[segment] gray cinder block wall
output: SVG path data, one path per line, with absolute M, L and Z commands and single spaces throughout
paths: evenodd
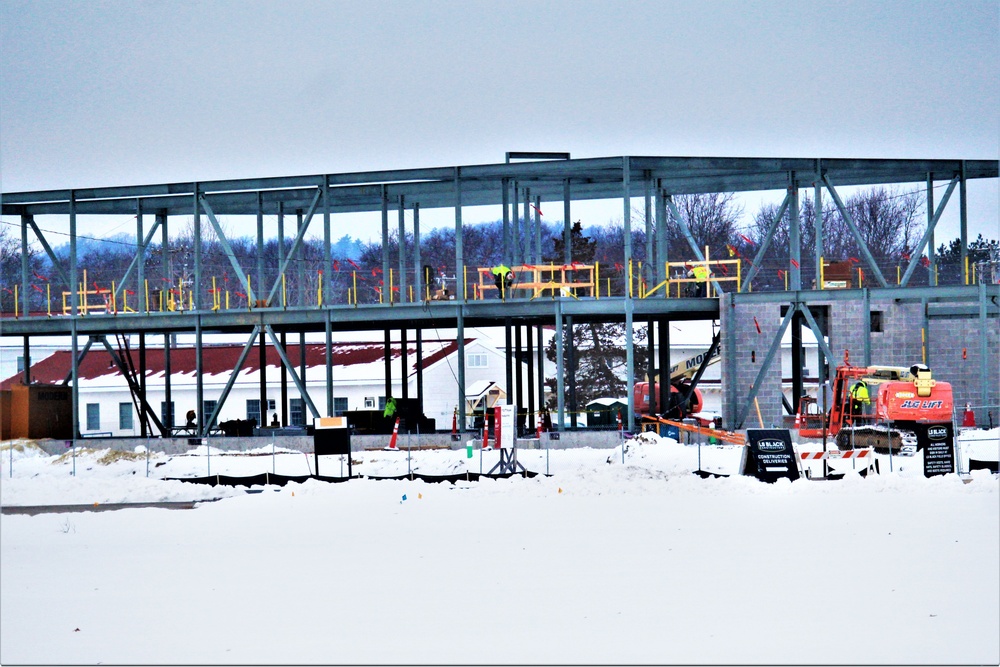
M 994 424 L 1000 424 L 1000 319 L 988 317 L 985 328 L 978 317 L 948 319 L 929 319 L 926 333 L 927 365 L 931 367 L 935 378 L 953 384 L 955 405 L 960 410 L 967 403 L 977 406 L 992 406 Z M 908 367 L 924 361 L 922 331 L 924 324 L 924 306 L 919 303 L 898 303 L 893 300 L 870 301 L 870 312 L 880 313 L 882 331 L 870 330 L 865 321 L 869 316 L 860 298 L 852 301 L 817 302 L 810 305 L 829 307 L 829 345 L 835 361 L 832 369 L 843 363 L 846 351 L 849 363 L 856 366 L 865 366 L 865 336 L 869 335 L 872 365 Z M 724 298 L 720 309 L 722 330 L 722 405 L 724 424 L 733 424 L 737 414 L 745 408 L 750 388 L 761 367 L 782 320 L 781 309 L 784 304 L 752 304 L 729 307 Z M 762 381 L 758 399 L 764 427 L 781 426 L 784 413 L 781 401 L 781 359 L 777 353 Z M 985 393 L 982 387 L 980 341 L 985 334 L 987 344 L 986 370 L 988 377 Z M 741 427 L 754 428 L 759 426 L 756 408 L 752 404 Z M 728 326 L 735 326 L 735 349 L 727 350 Z M 975 411 L 981 425 L 987 424 L 986 409 Z M 735 404 L 728 388 L 735 381 Z M 729 354 L 736 354 L 735 364 L 727 363 Z M 803 338 L 808 341 L 813 334 L 804 329 Z

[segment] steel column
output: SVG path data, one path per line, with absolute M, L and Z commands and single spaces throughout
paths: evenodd
M 652 208 L 652 184 L 650 172 L 645 169 L 644 174 L 644 206 L 645 228 L 645 274 L 648 284 L 653 285 L 657 284 L 656 275 L 657 275 L 656 266 L 658 262 L 654 252 L 654 242 Z
M 326 416 L 330 417 L 334 416 L 333 383 L 332 354 L 332 311 L 328 309 L 324 313 L 325 351 L 325 363 L 326 397 L 327 409 Z M 299 390 L 303 393 L 303 398 L 308 401 L 308 397 L 302 389 Z M 305 382 L 303 373 L 303 383 Z
M 532 329 L 528 324 L 525 328 L 525 355 L 527 362 L 527 375 L 526 382 L 527 386 L 528 412 L 528 430 L 533 433 L 535 429 L 535 395 L 534 376 L 533 342 Z
M 668 223 L 665 198 L 662 189 L 658 186 L 655 191 L 656 197 L 656 240 L 657 244 L 656 261 L 656 282 L 660 283 L 669 278 L 666 273 L 666 264 L 669 260 L 668 252 L 669 248 Z M 669 290 L 665 285 L 664 297 L 669 297 Z
M 959 186 L 960 202 L 960 238 L 961 254 L 960 259 L 962 270 L 963 279 L 962 284 L 968 285 L 970 281 L 967 264 L 968 264 L 968 251 L 967 228 L 968 219 L 967 212 L 966 168 L 966 164 L 964 159 L 961 164 L 960 182 Z
M 195 372 L 196 394 L 196 427 L 198 433 L 207 433 L 210 422 L 206 422 L 203 412 L 204 408 L 204 379 L 202 315 L 197 313 L 195 323 Z
M 819 182 L 814 182 L 814 241 L 815 245 L 814 249 L 815 255 L 815 284 L 814 289 L 823 289 L 821 282 L 822 266 L 824 249 L 823 246 L 823 238 L 822 191 Z
M 321 185 L 323 193 L 324 217 L 324 268 L 322 281 L 324 294 L 323 301 L 323 305 L 329 304 L 333 298 L 332 289 L 333 270 L 331 248 L 332 237 L 331 236 L 331 215 L 329 175 L 324 175 Z M 387 253 L 387 249 L 384 245 L 383 254 Z M 328 416 L 333 416 L 331 412 Z
M 512 343 L 511 318 L 508 317 L 504 319 L 505 343 L 505 388 L 507 403 L 509 405 L 513 404 L 514 400 L 513 372 L 512 367 Z
M 77 325 L 79 292 L 77 266 L 76 199 L 75 192 L 71 190 L 70 195 L 69 234 L 70 238 L 70 286 L 69 284 L 71 311 L 71 353 L 72 357 L 71 378 L 71 393 L 73 440 L 78 439 L 80 432 L 79 423 L 78 348 Z
M 788 268 L 791 275 L 790 286 L 793 291 L 801 290 L 801 273 L 800 269 L 801 259 L 800 225 L 799 214 L 799 194 L 793 171 L 790 175 L 790 181 L 788 194 L 790 199 L 789 204 L 790 219 L 789 232 L 790 265 Z
M 267 365 L 266 360 L 266 341 L 264 332 L 262 329 L 258 335 L 258 353 L 259 375 L 259 398 L 260 406 L 259 413 L 260 421 L 258 426 L 263 427 L 267 425 L 267 414 L 268 410 L 266 370 Z
M 464 434 L 466 429 L 465 420 L 466 415 L 465 386 L 465 354 L 464 319 L 464 307 L 466 299 L 464 275 L 465 271 L 464 258 L 462 218 L 462 201 L 461 172 L 459 167 L 454 167 L 456 259 L 456 309 L 457 345 L 458 385 L 457 390 L 458 398 L 459 432 Z
M 415 202 L 413 206 L 414 249 L 414 257 L 415 301 L 424 301 L 424 281 L 422 259 L 420 244 L 419 209 L 419 202 Z M 419 328 L 418 330 L 417 339 L 420 340 Z
M 566 178 L 563 182 L 563 205 L 564 213 L 563 236 L 564 249 L 563 263 L 568 265 L 572 263 L 572 247 L 571 243 L 572 239 L 571 226 L 571 204 L 570 179 Z M 562 425 L 560 421 L 560 430 L 562 430 Z
M 29 267 L 28 236 L 27 232 L 28 226 L 28 216 L 22 214 L 21 219 L 21 297 L 22 304 L 21 309 L 24 317 L 30 316 L 29 293 Z M 29 365 L 27 356 L 25 356 L 25 370 Z
M 861 289 L 862 297 L 862 328 L 864 363 L 866 366 L 871 365 L 871 327 L 870 290 L 866 288 Z
M 933 173 L 927 173 L 926 193 L 927 201 L 926 207 L 927 223 L 927 228 L 926 233 L 929 239 L 928 244 L 928 257 L 929 261 L 928 270 L 928 286 L 934 286 L 935 282 L 936 267 L 934 234 L 933 230 L 934 222 L 934 218 L 933 214 L 934 208 L 933 177 Z
M 405 205 L 403 195 L 399 195 L 398 202 L 398 284 L 400 296 L 398 301 L 401 303 L 406 301 L 406 292 L 407 282 L 406 278 L 405 247 Z
M 266 307 L 271 305 L 270 301 L 266 295 L 266 290 L 264 278 L 264 240 L 263 217 L 263 207 L 262 192 L 256 191 L 256 233 L 257 242 L 256 273 L 256 292 L 254 296 L 253 308 L 259 305 Z M 262 409 L 262 421 L 261 426 L 265 426 L 267 423 L 263 416 L 264 405 Z
M 503 243 L 501 263 L 509 265 L 514 263 L 512 259 L 511 244 L 510 221 L 509 198 L 510 200 L 509 181 L 506 177 L 501 179 L 502 195 L 501 193 L 502 216 L 502 225 Z
M 382 270 L 382 284 L 380 288 L 384 303 L 388 303 L 389 299 L 385 292 L 388 282 L 388 278 L 390 269 L 389 262 L 389 252 L 388 243 L 389 239 L 388 214 L 388 197 L 386 187 L 383 183 L 381 187 L 381 221 L 382 243 L 381 248 Z
M 555 329 L 554 333 L 556 342 L 556 369 L 555 373 L 556 385 L 557 413 L 557 431 L 564 431 L 565 405 L 564 341 L 562 306 L 562 299 L 555 299 Z

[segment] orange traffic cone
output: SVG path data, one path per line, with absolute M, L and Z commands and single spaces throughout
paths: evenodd
M 397 446 L 397 441 L 398 431 L 400 419 L 398 417 L 395 421 L 395 423 L 389 445 L 383 450 L 387 451 L 400 451 Z
M 976 427 L 975 414 L 971 408 L 971 404 L 967 403 L 965 409 L 963 416 L 963 420 L 962 427 Z

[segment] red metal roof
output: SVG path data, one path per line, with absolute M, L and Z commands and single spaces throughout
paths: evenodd
M 341 367 L 382 362 L 384 358 L 384 342 L 341 342 L 332 344 L 332 365 Z M 30 367 L 32 383 L 61 384 L 71 371 L 71 351 L 58 351 Z M 222 345 L 205 345 L 202 350 L 202 370 L 203 374 L 218 375 L 234 370 L 244 345 Z M 94 344 L 77 368 L 80 380 L 93 380 L 101 377 L 121 375 L 106 348 Z M 170 348 L 171 374 L 195 374 L 195 347 Z M 457 351 L 457 341 L 425 341 L 424 345 L 439 345 L 438 349 L 422 358 L 424 369 Z M 146 376 L 164 373 L 164 356 L 162 347 L 146 348 Z M 324 343 L 305 345 L 307 367 L 326 367 L 326 347 Z M 259 371 L 259 352 L 256 346 L 249 353 L 242 367 L 243 372 Z M 279 369 L 282 361 L 273 345 L 265 345 L 265 364 Z M 286 356 L 297 369 L 300 364 L 300 345 L 290 343 L 286 348 Z M 416 371 L 416 341 L 408 341 L 407 347 L 411 373 Z M 0 382 L 0 389 L 8 389 L 13 385 L 22 383 L 23 373 L 19 373 Z M 401 357 L 401 347 L 398 341 L 390 344 L 391 358 Z M 138 349 L 130 349 L 130 355 L 133 365 L 138 371 L 139 357 Z M 469 345 L 475 339 L 465 338 L 465 344 Z

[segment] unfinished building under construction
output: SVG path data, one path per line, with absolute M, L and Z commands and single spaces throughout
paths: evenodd
M 504 163 L 346 173 L 2 194 L 2 215 L 19 217 L 23 256 L 14 307 L 1 315 L 0 336 L 22 338 L 25 361 L 20 384 L 31 385 L 31 346 L 50 336 L 71 337 L 72 363 L 62 385 L 68 387 L 74 438 L 80 434 L 79 365 L 93 345 L 106 349 L 130 383 L 145 435 L 170 435 L 146 389 L 146 344 L 163 345 L 166 403 L 170 403 L 170 348 L 174 334 L 192 335 L 198 407 L 210 400 L 214 415 L 196 411 L 194 431 L 206 436 L 229 392 L 207 397 L 201 383 L 204 347 L 221 334 L 246 339 L 233 370 L 235 374 L 258 345 L 279 353 L 283 378 L 314 418 L 334 415 L 331 339 L 338 332 L 376 332 L 385 339 L 386 387 L 390 387 L 389 340 L 415 341 L 418 358 L 425 330 L 456 329 L 458 364 L 453 388 L 458 430 L 466 429 L 466 326 L 504 327 L 507 346 L 505 398 L 526 408 L 532 429 L 544 399 L 541 330 L 588 322 L 624 322 L 627 368 L 634 368 L 633 324 L 647 326 L 648 378 L 669 365 L 669 321 L 718 320 L 723 427 L 729 430 L 781 422 L 783 415 L 794 414 L 804 390 L 801 363 L 793 363 L 793 401 L 783 400 L 781 365 L 774 362 L 783 336 L 790 328 L 794 355 L 801 355 L 803 328 L 814 335 L 822 360 L 816 376 L 828 383 L 839 364 L 928 365 L 954 388 L 956 405 L 972 406 L 980 423 L 998 423 L 1000 331 L 1000 283 L 967 263 L 967 180 L 998 178 L 996 160 L 619 157 L 572 159 L 569 154 L 509 153 Z M 915 247 L 892 272 L 871 253 L 837 188 L 904 183 L 926 185 L 927 229 Z M 735 258 L 723 248 L 701 248 L 673 200 L 678 195 L 784 190 L 785 196 L 762 242 Z M 570 227 L 575 201 L 621 200 L 624 249 L 620 265 L 605 267 L 574 258 Z M 135 220 L 134 262 L 117 280 L 91 288 L 78 255 L 78 239 L 95 236 L 89 221 L 102 216 L 129 216 Z M 358 213 L 381 214 L 381 266 L 367 275 L 336 261 L 331 250 L 331 218 Z M 516 284 L 495 280 L 490 267 L 469 265 L 464 247 L 463 208 L 475 206 L 503 207 L 503 264 L 519 277 Z M 435 209 L 454 212 L 454 263 L 428 271 L 421 256 L 420 213 Z M 933 263 L 934 229 L 947 205 L 960 208 L 962 271 L 957 280 L 938 281 Z M 278 264 L 242 266 L 227 237 L 222 216 L 255 218 L 258 248 L 275 235 L 279 246 Z M 296 359 L 287 354 L 288 337 L 324 334 L 328 359 L 326 395 L 306 391 Z M 823 198 L 829 197 L 848 225 L 862 256 L 846 262 L 824 255 Z M 194 224 L 189 261 L 182 281 L 167 254 L 151 259 L 149 249 L 157 237 L 165 248 L 175 218 Z M 788 256 L 782 260 L 782 283 L 760 290 L 754 281 L 776 230 L 787 224 Z M 204 237 L 212 236 L 225 252 L 237 300 L 232 303 L 204 269 Z M 562 208 L 563 254 L 557 263 L 542 259 L 540 211 Z M 562 430 L 572 337 L 556 336 L 555 425 Z M 323 225 L 322 268 L 314 277 L 303 275 L 303 240 Z M 38 218 L 68 222 L 69 258 L 57 259 Z M 28 244 L 40 244 L 52 261 L 53 275 L 41 286 L 28 265 Z M 810 197 L 814 246 L 802 247 L 803 198 Z M 643 378 L 628 374 L 628 429 L 637 426 L 633 386 Z M 637 209 L 646 235 L 643 248 L 632 248 Z M 650 397 L 650 410 L 669 405 L 669 386 Z M 120 334 L 138 335 L 138 346 L 125 350 L 112 342 Z M 359 281 L 377 276 L 378 286 L 362 295 Z M 693 282 L 704 283 L 704 291 L 693 295 L 683 289 Z M 528 381 L 514 370 L 514 363 L 528 364 Z M 423 391 L 418 379 L 416 396 L 397 397 L 421 403 Z M 277 220 L 277 230 L 265 231 L 264 216 Z M 706 279 L 680 269 L 706 268 Z M 669 238 L 684 238 L 681 249 L 669 247 Z

